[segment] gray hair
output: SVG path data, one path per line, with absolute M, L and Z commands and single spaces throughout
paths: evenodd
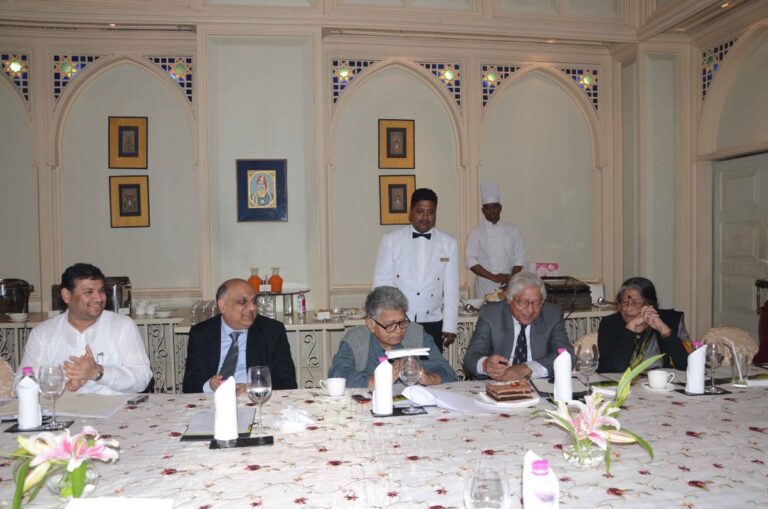
M 369 293 L 365 302 L 365 308 L 366 316 L 377 320 L 380 310 L 402 310 L 407 313 L 408 307 L 408 299 L 398 288 L 390 286 L 379 286 Z
M 507 298 L 509 302 L 520 292 L 529 287 L 538 287 L 544 300 L 547 296 L 546 288 L 541 278 L 532 272 L 522 271 L 512 277 L 509 284 L 507 292 Z

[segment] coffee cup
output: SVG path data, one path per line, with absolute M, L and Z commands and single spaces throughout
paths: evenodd
M 343 396 L 346 388 L 346 378 L 329 378 L 326 380 L 320 380 L 319 384 L 322 389 L 330 396 L 335 397 Z
M 649 387 L 653 389 L 666 389 L 670 382 L 671 383 L 675 376 L 674 373 L 663 370 L 652 370 L 647 373 Z

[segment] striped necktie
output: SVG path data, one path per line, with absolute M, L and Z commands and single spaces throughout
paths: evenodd
M 229 334 L 232 339 L 230 347 L 226 355 L 219 374 L 225 379 L 226 379 L 234 375 L 237 363 L 239 351 L 238 342 L 238 338 L 242 332 L 234 331 Z

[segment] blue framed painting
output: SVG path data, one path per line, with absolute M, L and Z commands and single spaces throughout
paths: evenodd
M 287 221 L 287 160 L 260 159 L 256 160 L 236 160 L 237 198 L 238 222 L 253 221 Z

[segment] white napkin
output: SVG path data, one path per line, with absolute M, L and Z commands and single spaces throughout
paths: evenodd
M 307 412 L 293 407 L 287 407 L 280 412 L 280 418 L 272 424 L 272 427 L 278 428 L 284 433 L 296 433 L 304 431 L 306 427 L 315 423 L 315 421 L 311 418 Z
M 429 356 L 429 348 L 412 348 L 410 349 L 402 349 L 390 350 L 386 352 L 387 358 L 391 360 L 403 357 L 412 356 Z
M 454 391 L 442 389 L 430 388 L 415 385 L 406 388 L 403 392 L 403 396 L 414 402 L 416 405 L 425 406 L 435 405 L 441 408 L 460 413 L 469 414 L 498 413 L 508 412 L 509 408 L 499 405 L 494 405 L 484 404 L 472 397 Z
M 65 509 L 102 509 L 107 506 L 111 509 L 134 509 L 137 507 L 144 509 L 172 509 L 173 505 L 173 499 L 163 498 L 132 498 L 110 497 L 98 497 L 94 498 L 74 498 L 70 500 Z
M 525 455 L 524 459 L 523 476 L 523 491 L 522 496 L 525 509 L 550 509 L 559 507 L 559 482 L 557 477 L 552 469 L 551 464 L 547 476 L 546 481 L 547 485 L 551 487 L 555 494 L 555 498 L 553 502 L 544 502 L 537 497 L 534 489 L 536 483 L 533 478 L 532 467 L 532 462 L 543 459 L 529 450 Z
M 571 402 L 572 398 L 572 362 L 571 357 L 567 350 L 563 350 L 557 357 L 554 362 L 554 397 L 555 401 Z
M 39 402 L 39 385 L 32 377 L 26 376 L 19 381 L 16 390 L 18 398 L 18 429 L 25 430 L 37 428 L 42 424 L 41 408 Z
M 703 345 L 688 355 L 688 363 L 686 373 L 686 381 L 685 392 L 693 394 L 704 394 L 705 380 L 706 345 Z
M 230 376 L 227 380 L 221 383 L 215 392 L 214 397 L 215 412 L 214 429 L 214 438 L 217 440 L 234 440 L 238 438 L 237 419 L 236 383 L 234 377 Z
M 376 368 L 374 372 L 374 390 L 372 396 L 372 408 L 374 413 L 378 415 L 391 415 L 393 412 L 393 395 L 392 390 L 393 379 L 392 366 L 386 358 L 382 358 L 380 364 Z

